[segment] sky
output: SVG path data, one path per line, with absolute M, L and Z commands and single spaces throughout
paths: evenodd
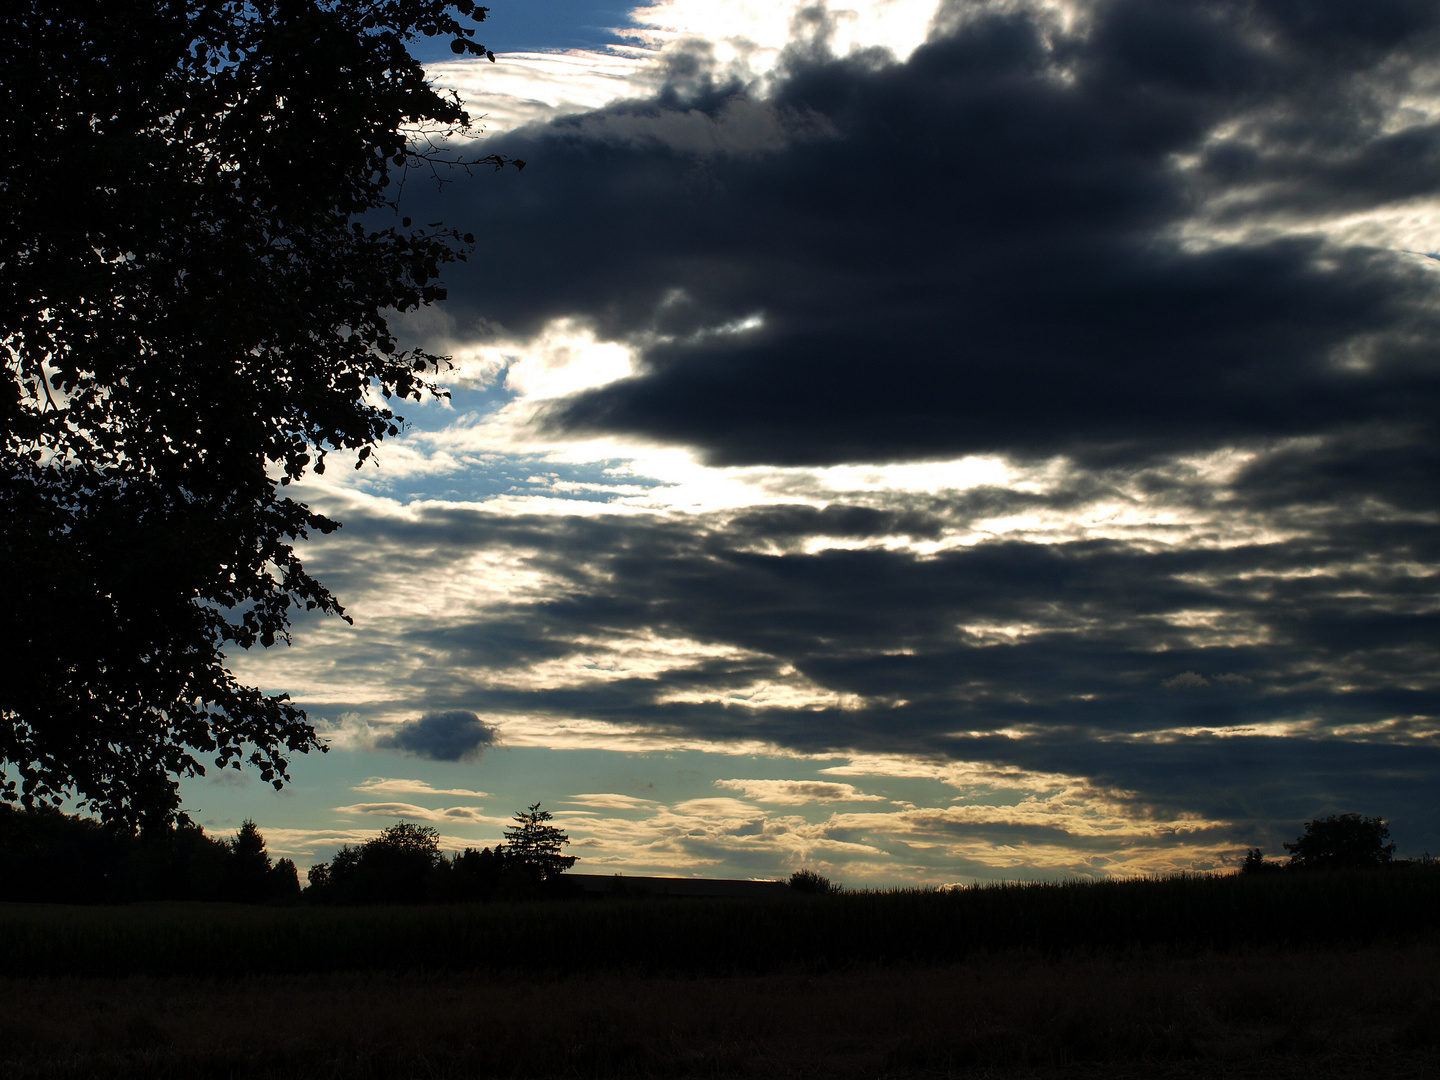
M 435 82 L 460 92 L 486 130 L 468 152 L 524 158 L 526 170 L 407 178 L 400 211 L 476 233 L 476 251 L 448 272 L 445 304 L 395 320 L 406 341 L 452 355 L 451 400 L 402 407 L 408 428 L 358 470 L 334 468 L 299 485 L 299 497 L 345 525 L 302 551 L 355 620 L 300 619 L 291 646 L 233 655 L 239 677 L 302 703 L 332 750 L 296 760 L 283 793 L 239 772 L 186 782 L 186 808 L 214 834 L 254 818 L 275 853 L 305 866 L 404 818 L 437 827 L 447 849 L 495 844 L 512 813 L 539 800 L 569 832 L 579 872 L 777 878 L 805 866 L 855 887 L 1233 870 L 1250 846 L 1277 858 L 1309 818 L 1347 811 L 1386 817 L 1402 857 L 1440 851 L 1440 531 L 1440 212 L 1440 8 L 1427 0 L 868 0 L 807 6 L 783 0 L 667 0 L 652 6 L 497 0 L 479 35 L 498 62 L 420 52 Z

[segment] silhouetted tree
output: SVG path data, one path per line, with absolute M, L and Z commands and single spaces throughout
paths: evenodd
M 357 848 L 345 845 L 327 865 L 319 864 L 309 870 L 310 898 L 317 901 L 343 903 L 412 903 L 424 901 L 433 894 L 439 899 L 445 890 L 437 878 L 449 871 L 449 867 L 438 849 L 438 831 L 432 828 L 401 821 Z
M 293 862 L 282 858 L 272 866 L 263 836 L 253 821 L 246 820 L 234 838 L 224 842 L 208 836 L 201 827 L 191 824 L 155 826 L 138 834 L 119 825 L 66 814 L 52 808 L 19 809 L 0 802 L 0 900 L 89 903 L 147 900 L 229 900 L 255 903 L 291 899 L 299 895 L 298 876 Z
M 229 855 L 227 870 L 227 898 L 244 903 L 259 903 L 292 899 L 300 894 L 298 873 L 292 861 L 285 857 L 272 864 L 264 838 L 253 820 L 247 819 L 242 824 L 235 837 L 224 845 Z
M 234 839 L 228 843 L 231 898 L 243 902 L 258 903 L 270 898 L 272 894 L 272 863 L 263 837 L 253 820 L 246 819 Z
M 1374 867 L 1390 862 L 1395 848 L 1394 842 L 1386 843 L 1390 836 L 1388 824 L 1380 817 L 1365 817 L 1352 813 L 1312 820 L 1305 823 L 1302 835 L 1293 843 L 1288 842 L 1283 845 L 1291 855 L 1290 865 L 1297 869 L 1308 870 Z
M 207 835 L 201 827 L 191 824 L 175 826 L 161 825 L 143 830 L 130 846 L 129 879 L 123 890 L 123 898 L 129 900 L 218 900 L 230 898 L 229 852 L 226 844 Z
M 0 803 L 0 901 L 98 903 L 125 899 L 130 877 L 129 861 L 133 839 L 129 831 L 89 819 L 68 815 L 52 808 L 21 809 Z
M 328 894 L 325 898 L 338 902 L 362 902 L 368 898 L 361 874 L 361 849 L 347 844 L 342 846 L 330 862 L 327 878 Z
M 395 203 L 393 182 L 408 169 L 439 166 L 441 137 L 469 123 L 457 96 L 437 92 L 405 45 L 420 36 L 452 37 L 455 51 L 488 56 L 459 17 L 485 18 L 473 0 L 215 0 L 131 4 L 102 0 L 12 0 L 0 9 L 0 60 L 6 94 L 0 179 L 0 555 L 0 653 L 17 676 L 0 682 L 0 799 L 55 805 L 71 794 L 106 819 L 154 826 L 179 814 L 178 778 L 246 762 L 278 788 L 288 777 L 288 755 L 323 748 L 302 709 L 238 683 L 222 651 L 288 640 L 291 613 L 299 608 L 344 616 L 339 602 L 301 566 L 294 541 L 338 526 L 280 491 L 336 451 L 364 459 L 403 423 L 381 400 L 435 394 L 444 356 L 399 349 L 386 317 L 443 298 L 438 272 L 474 244 L 455 230 L 379 224 L 374 213 Z M 466 165 L 508 163 L 493 156 Z
M 503 861 L 503 846 L 494 850 L 488 847 L 478 850 L 469 847 L 455 857 L 450 866 L 456 899 L 477 900 L 492 898 L 500 887 L 504 868 Z
M 557 827 L 546 824 L 554 817 L 551 813 L 540 810 L 539 802 L 514 815 L 515 824 L 506 828 L 503 863 L 507 868 L 515 868 L 542 882 L 551 881 L 573 866 L 578 858 L 563 854 L 563 848 L 571 843 L 568 835 Z
M 289 901 L 298 899 L 301 893 L 297 868 L 292 860 L 285 856 L 276 861 L 270 875 L 270 896 L 271 900 Z
M 330 899 L 331 879 L 331 864 L 323 862 L 312 865 L 307 872 L 307 880 L 306 895 L 312 899 Z
M 433 873 L 441 862 L 436 829 L 402 821 L 386 829 L 377 837 L 366 842 L 361 849 L 360 865 L 370 885 L 370 899 L 383 902 L 419 902 L 427 898 L 428 887 Z
M 1248 875 L 1257 875 L 1277 872 L 1286 868 L 1281 864 L 1265 861 L 1261 848 L 1248 849 L 1240 868 L 1241 873 Z

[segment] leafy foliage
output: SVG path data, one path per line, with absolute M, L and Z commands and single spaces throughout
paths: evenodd
M 378 401 L 435 394 L 444 357 L 399 349 L 385 315 L 441 300 L 440 268 L 465 254 L 475 238 L 449 229 L 374 224 L 399 177 L 444 159 L 438 139 L 469 124 L 458 99 L 432 89 L 405 43 L 423 35 L 451 36 L 455 51 L 490 56 L 458 14 L 485 18 L 471 0 L 209 0 L 133 5 L 94 0 L 14 0 L 0 17 L 7 101 L 0 123 L 8 153 L 0 167 L 0 420 L 0 555 L 8 575 L 0 606 L 0 654 L 27 677 L 0 682 L 0 766 L 0 795 L 29 805 L 56 804 L 71 792 L 110 821 L 164 823 L 178 814 L 177 778 L 247 762 L 278 788 L 287 778 L 288 755 L 323 748 L 299 707 L 236 682 L 220 650 L 286 641 L 297 608 L 344 616 L 339 602 L 303 568 L 292 543 L 338 525 L 278 491 L 338 450 L 365 460 L 379 439 L 399 432 L 403 419 Z M 464 164 L 524 164 L 493 156 Z
M 1301 836 L 1293 843 L 1286 842 L 1283 846 L 1291 854 L 1290 865 L 1297 869 L 1342 869 L 1380 866 L 1390 862 L 1396 845 L 1388 842 L 1390 835 L 1388 825 L 1382 818 L 1349 813 L 1306 822 Z

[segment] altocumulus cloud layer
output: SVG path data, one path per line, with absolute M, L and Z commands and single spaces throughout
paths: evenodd
M 825 780 L 724 780 L 705 814 L 833 801 L 832 834 L 881 867 L 885 828 L 977 856 L 980 841 L 1091 852 L 1115 833 L 1160 846 L 1187 829 L 1209 850 L 1293 835 L 1296 820 L 1333 809 L 1386 813 L 1413 848 L 1440 842 L 1432 792 L 1440 774 L 1436 522 L 1440 267 L 1422 254 L 1440 245 L 1440 7 L 1410 0 L 945 5 L 926 41 L 903 61 L 877 49 L 833 56 L 819 12 L 764 79 L 737 79 L 696 41 L 671 44 L 657 92 L 508 132 L 485 146 L 532 162 L 522 177 L 466 185 L 485 224 L 480 255 L 453 275 L 442 345 L 501 359 L 460 373 L 503 403 L 416 438 L 415 475 L 488 467 L 486 436 L 523 447 L 535 494 L 496 501 L 397 497 L 378 488 L 315 489 L 348 527 L 313 556 L 328 584 L 385 623 L 339 649 L 327 630 L 272 668 L 316 706 L 385 725 L 378 743 L 449 760 L 489 744 L 731 747 L 853 759 Z M 1068 791 L 1074 814 L 980 804 L 896 809 L 835 776 L 902 775 L 916 763 Z M 527 400 L 536 353 L 561 330 L 626 361 Z M 668 499 L 642 463 L 669 446 L 731 485 L 725 498 Z M 613 464 L 599 483 L 564 485 L 584 446 Z

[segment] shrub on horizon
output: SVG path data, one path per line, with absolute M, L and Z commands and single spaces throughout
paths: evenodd
M 788 884 L 793 891 L 804 894 L 823 895 L 832 895 L 843 891 L 843 886 L 834 882 L 814 871 L 803 868 L 794 872 L 788 880 Z

